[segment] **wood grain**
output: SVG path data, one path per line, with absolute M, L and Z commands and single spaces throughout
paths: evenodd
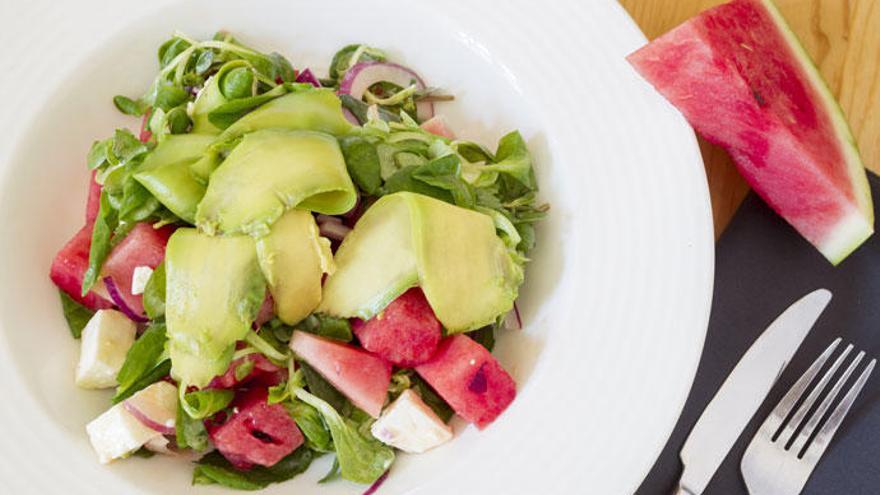
M 778 6 L 816 64 L 847 116 L 867 167 L 880 174 L 880 0 L 776 0 Z M 724 151 L 701 140 L 701 144 L 711 195 L 717 237 L 726 227 L 748 190 Z M 620 0 L 650 40 L 664 33 L 705 9 L 720 4 L 724 0 Z

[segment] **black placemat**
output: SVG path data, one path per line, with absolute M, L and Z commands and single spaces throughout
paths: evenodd
M 704 351 L 688 401 L 665 449 L 638 491 L 638 495 L 670 494 L 683 468 L 677 454 L 694 424 L 725 378 L 748 348 L 773 319 L 793 302 L 810 291 L 823 287 L 833 291 L 833 299 L 787 369 L 707 487 L 706 494 L 734 495 L 747 493 L 739 468 L 743 452 L 760 425 L 781 397 L 815 358 L 838 336 L 867 352 L 869 357 L 880 357 L 880 235 L 876 235 L 836 268 L 825 261 L 820 254 L 758 198 L 751 193 L 717 244 L 715 289 L 712 312 Z M 875 372 L 806 486 L 803 494 L 880 495 L 880 372 Z M 880 206 L 880 178 L 871 174 L 870 181 L 875 202 Z

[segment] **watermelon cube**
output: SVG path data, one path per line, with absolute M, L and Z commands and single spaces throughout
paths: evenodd
M 103 266 L 101 274 L 105 277 L 111 277 L 127 307 L 140 316 L 144 314 L 142 295 L 133 295 L 131 290 L 134 271 L 138 266 L 146 266 L 154 268 L 163 261 L 167 242 L 173 230 L 171 226 L 158 229 L 154 229 L 150 223 L 138 223 L 129 233 L 110 253 Z
M 392 365 L 385 360 L 357 347 L 297 330 L 293 332 L 290 347 L 297 355 L 317 371 L 356 406 L 375 418 L 379 417 L 386 398 L 391 376 Z
M 702 13 L 630 55 L 628 60 L 661 94 L 680 110 L 687 119 L 706 139 L 727 149 L 741 174 L 756 192 L 832 263 L 837 265 L 874 232 L 873 204 L 864 166 L 845 118 L 818 71 L 771 0 L 735 0 Z
M 417 287 L 409 290 L 390 303 L 383 311 L 368 321 L 354 320 L 353 329 L 364 348 L 398 366 L 411 367 L 425 362 L 434 354 L 442 336 L 442 326 L 436 317 L 421 289 Z
M 303 443 L 304 437 L 287 411 L 281 404 L 267 404 L 268 391 L 264 388 L 250 390 L 233 402 L 233 413 L 221 423 L 207 422 L 208 433 L 217 450 L 238 469 L 248 469 L 254 465 L 270 467 L 291 453 Z
M 112 308 L 111 302 L 91 291 L 83 298 L 81 294 L 82 282 L 89 263 L 89 253 L 91 244 L 92 228 L 90 224 L 83 227 L 57 254 L 53 261 L 50 271 L 50 277 L 54 284 L 70 296 L 74 300 L 93 310 Z
M 451 140 L 455 140 L 455 134 L 451 131 L 442 115 L 436 115 L 423 123 L 419 126 L 426 131 L 435 135 L 447 138 Z
M 455 335 L 442 341 L 436 353 L 429 362 L 416 367 L 416 371 L 452 408 L 462 418 L 482 429 L 494 421 L 512 402 L 516 394 L 516 385 L 514 381 L 487 349 L 465 335 Z

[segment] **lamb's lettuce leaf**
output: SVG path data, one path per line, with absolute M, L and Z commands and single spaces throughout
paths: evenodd
M 303 445 L 271 467 L 255 466 L 246 471 L 238 470 L 218 452 L 211 452 L 198 461 L 193 473 L 193 484 L 217 484 L 230 488 L 242 490 L 258 490 L 264 488 L 273 483 L 277 483 L 289 480 L 307 470 L 316 454 L 306 446 Z
M 80 339 L 82 331 L 87 324 L 89 320 L 93 317 L 95 312 L 73 300 L 66 292 L 59 291 L 64 316 L 72 336 L 76 339 Z
M 128 351 L 124 362 L 117 375 L 118 386 L 112 402 L 117 403 L 129 397 L 141 389 L 166 376 L 169 370 L 170 362 L 165 355 L 166 331 L 165 325 L 161 323 L 152 323 L 134 343 Z

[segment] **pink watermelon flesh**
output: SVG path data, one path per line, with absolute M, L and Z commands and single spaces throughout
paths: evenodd
M 59 251 L 53 261 L 50 271 L 50 277 L 54 284 L 70 296 L 74 300 L 93 310 L 109 308 L 113 306 L 111 302 L 94 293 L 94 291 L 88 293 L 85 297 L 81 296 L 82 281 L 88 267 L 88 263 L 92 232 L 92 224 L 87 224 Z
M 430 361 L 415 368 L 417 372 L 452 408 L 462 418 L 482 429 L 491 423 L 506 409 L 516 396 L 516 385 L 514 381 L 487 349 L 465 335 L 456 335 L 447 338 L 441 343 L 435 355 Z
M 812 63 L 770 0 L 736 0 L 702 13 L 629 56 L 630 63 L 669 100 L 706 139 L 727 149 L 742 175 L 756 192 L 834 264 L 839 263 L 873 233 L 873 208 L 864 168 L 843 115 Z
M 225 373 L 216 377 L 209 383 L 208 388 L 223 389 L 230 389 L 246 383 L 249 387 L 256 386 L 267 387 L 277 385 L 286 378 L 287 370 L 275 365 L 260 353 L 253 353 L 233 361 Z
M 435 115 L 435 116 L 424 122 L 419 126 L 423 129 L 428 132 L 451 140 L 455 139 L 455 134 L 451 131 L 444 118 L 440 115 Z
M 107 258 L 102 268 L 102 274 L 112 278 L 127 306 L 138 314 L 143 316 L 144 312 L 141 295 L 131 295 L 131 289 L 134 269 L 139 266 L 147 266 L 154 268 L 164 260 L 165 250 L 168 239 L 173 231 L 173 227 L 165 227 L 155 230 L 150 223 L 138 223 L 129 233 L 111 252 Z
M 382 359 L 356 347 L 300 331 L 294 331 L 290 343 L 290 348 L 302 359 L 317 371 L 356 406 L 374 417 L 379 417 L 386 398 L 391 376 L 391 364 Z
M 285 408 L 281 404 L 267 404 L 267 389 L 263 388 L 248 391 L 233 402 L 233 414 L 220 424 L 208 422 L 208 433 L 217 450 L 238 469 L 248 469 L 254 465 L 272 466 L 298 448 L 305 441 L 302 434 Z
M 369 351 L 401 367 L 411 367 L 425 362 L 432 356 L 440 341 L 442 334 L 442 327 L 433 312 L 421 289 L 416 287 L 409 290 L 390 303 L 380 314 L 367 321 L 354 320 L 353 329 L 363 347 Z

